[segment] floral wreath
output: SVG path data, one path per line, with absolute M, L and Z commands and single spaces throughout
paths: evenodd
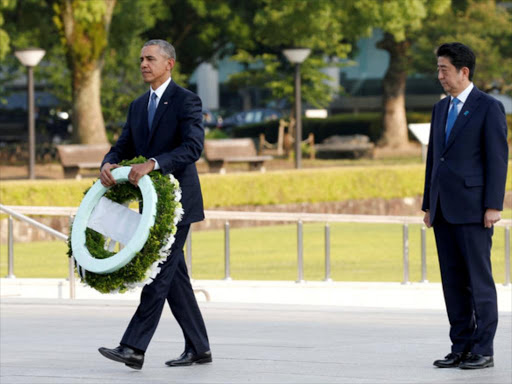
M 167 258 L 170 249 L 175 240 L 174 236 L 177 230 L 177 224 L 181 220 L 183 213 L 179 183 L 171 174 L 164 175 L 156 170 L 148 174 L 152 182 L 157 197 L 156 204 L 156 214 L 154 223 L 149 230 L 149 235 L 141 250 L 135 253 L 128 264 L 110 273 L 96 273 L 86 270 L 76 263 L 76 268 L 82 282 L 102 293 L 122 293 L 139 286 L 150 284 L 160 271 L 159 264 Z M 143 197 L 140 189 L 127 182 L 119 182 L 106 192 L 104 196 L 114 202 L 124 204 L 137 201 L 142 208 Z M 106 246 L 106 240 L 104 236 L 90 228 L 85 228 L 85 246 L 89 254 L 96 259 L 107 259 L 117 254 L 108 250 Z M 130 160 L 126 160 L 119 163 L 122 167 L 147 162 L 147 158 L 140 156 Z M 73 237 L 75 237 L 71 228 L 68 240 L 68 257 L 73 256 Z M 84 192 L 84 201 L 87 197 L 87 194 L 96 184 Z

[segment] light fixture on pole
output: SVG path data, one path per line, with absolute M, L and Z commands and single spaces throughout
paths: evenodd
M 295 95 L 295 168 L 301 168 L 301 163 L 302 151 L 301 147 L 302 137 L 302 131 L 301 114 L 302 110 L 301 103 L 301 88 L 300 65 L 310 54 L 311 50 L 306 48 L 296 48 L 294 49 L 287 49 L 283 50 L 283 53 L 288 60 L 293 64 L 295 64 L 295 81 L 294 85 Z
M 27 92 L 28 130 L 29 128 L 29 178 L 34 180 L 35 176 L 35 122 L 34 115 L 35 117 L 34 92 L 33 67 L 37 66 L 40 61 L 45 55 L 45 50 L 38 48 L 26 48 L 26 49 L 15 50 L 15 55 L 21 63 L 22 65 L 26 66 L 28 71 Z

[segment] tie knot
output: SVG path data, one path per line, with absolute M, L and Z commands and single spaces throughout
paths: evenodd
M 459 99 L 455 98 L 452 100 L 453 105 L 456 107 L 460 101 Z
M 157 96 L 155 92 L 153 92 L 151 96 L 152 101 L 156 101 Z

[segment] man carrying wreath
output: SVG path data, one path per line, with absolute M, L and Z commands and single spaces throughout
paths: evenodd
M 182 191 L 182 202 L 184 213 L 168 257 L 160 266 L 161 270 L 152 282 L 143 288 L 139 305 L 126 330 L 117 349 L 100 348 L 99 352 L 104 356 L 134 369 L 141 369 L 144 361 L 144 355 L 158 324 L 166 300 L 183 333 L 185 340 L 185 349 L 180 357 L 166 362 L 167 366 L 183 366 L 208 363 L 212 360 L 206 328 L 192 288 L 184 258 L 183 249 L 191 223 L 204 220 L 202 193 L 195 163 L 201 157 L 204 141 L 204 129 L 202 125 L 202 106 L 200 97 L 172 82 L 171 74 L 176 58 L 174 46 L 163 40 L 151 40 L 145 43 L 141 51 L 140 68 L 144 82 L 150 84 L 150 90 L 131 103 L 122 133 L 117 142 L 105 156 L 101 168 L 100 180 L 103 186 L 110 187 L 117 183 L 110 172 L 120 161 L 142 155 L 150 160 L 142 164 L 132 164 L 128 179 L 135 187 L 142 177 L 154 170 L 159 170 L 164 174 L 173 174 L 180 184 Z

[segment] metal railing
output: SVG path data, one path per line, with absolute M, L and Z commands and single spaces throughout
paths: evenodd
M 421 224 L 421 282 L 427 282 L 426 237 L 426 229 L 420 216 L 390 216 L 368 215 L 327 214 L 276 212 L 261 212 L 227 211 L 205 210 L 206 219 L 224 220 L 224 280 L 231 280 L 230 243 L 230 221 L 240 220 L 249 221 L 278 222 L 296 222 L 297 226 L 297 283 L 304 282 L 303 233 L 303 223 L 325 222 L 324 233 L 325 249 L 324 247 L 325 275 L 323 280 L 327 282 L 331 281 L 330 223 L 360 223 L 383 224 L 401 224 L 403 237 L 403 277 L 402 284 L 410 284 L 409 265 L 409 224 Z M 9 268 L 8 277 L 14 277 L 13 265 L 12 230 L 12 220 L 11 216 L 35 226 L 63 240 L 67 240 L 67 236 L 24 215 L 65 216 L 73 217 L 77 209 L 73 207 L 44 207 L 22 206 L 5 206 L 0 204 L 0 210 L 10 215 L 8 229 Z M 505 227 L 505 285 L 511 285 L 510 260 L 510 228 L 512 224 L 512 219 L 503 219 L 495 225 Z M 192 276 L 192 230 L 190 230 L 186 242 L 186 260 L 190 276 Z M 69 280 L 74 282 L 73 260 L 70 260 Z
M 323 280 L 327 282 L 331 281 L 330 228 L 329 223 L 402 224 L 403 239 L 402 249 L 403 261 L 403 277 L 402 284 L 410 284 L 409 263 L 409 225 L 416 224 L 421 225 L 421 282 L 428 283 L 427 274 L 426 243 L 426 228 L 423 222 L 423 218 L 419 216 L 392 216 L 370 215 L 328 214 L 300 213 L 266 212 L 224 211 L 204 211 L 207 219 L 225 220 L 226 224 L 224 228 L 225 234 L 225 245 L 224 249 L 225 265 L 225 280 L 231 279 L 230 272 L 230 248 L 228 243 L 230 226 L 228 220 L 262 221 L 273 222 L 297 222 L 297 283 L 304 282 L 303 234 L 303 223 L 325 222 L 324 233 L 325 245 L 324 252 L 325 274 Z M 503 219 L 494 226 L 505 227 L 505 286 L 511 285 L 510 258 L 510 228 L 512 224 L 512 219 Z
M 8 220 L 8 274 L 5 278 L 15 278 L 14 271 L 14 261 L 13 218 L 23 221 L 41 230 L 42 230 L 59 239 L 67 242 L 68 236 L 22 214 L 18 206 L 12 206 L 10 207 L 0 204 L 0 211 L 2 211 L 9 215 Z M 70 290 L 70 298 L 75 299 L 75 292 L 74 257 L 69 258 L 68 278 Z M 56 215 L 54 212 L 53 207 L 27 207 L 29 208 L 33 208 L 35 212 L 23 212 L 28 214 L 49 215 Z M 76 213 L 76 209 L 69 209 L 68 207 L 67 211 L 63 210 L 59 210 L 58 216 L 69 216 L 71 225 L 74 213 Z M 49 213 L 40 213 L 48 210 Z M 44 208 L 40 210 L 37 208 Z

